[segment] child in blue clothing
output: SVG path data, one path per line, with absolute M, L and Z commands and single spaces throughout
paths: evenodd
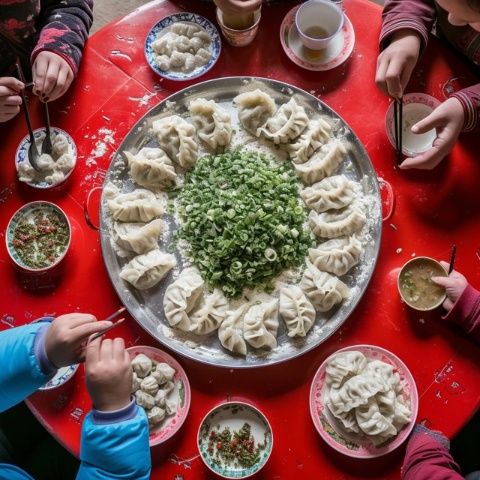
M 147 420 L 143 409 L 138 408 L 131 396 L 132 375 L 129 356 L 125 349 L 123 339 L 119 338 L 112 340 L 99 338 L 86 344 L 91 335 L 109 326 L 112 322 L 98 321 L 93 315 L 75 313 L 61 316 L 54 319 L 46 318 L 28 325 L 0 332 L 0 412 L 7 410 L 23 400 L 52 378 L 58 368 L 85 360 L 86 381 L 94 408 L 86 417 L 83 424 L 80 457 L 81 462 L 76 480 L 94 480 L 115 479 L 148 480 L 150 473 L 150 458 Z M 10 464 L 0 463 L 0 480 L 24 480 L 33 478 L 20 468 Z

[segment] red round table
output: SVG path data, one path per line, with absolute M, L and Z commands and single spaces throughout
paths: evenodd
M 414 255 L 427 255 L 447 260 L 452 242 L 458 244 L 457 267 L 477 288 L 480 284 L 479 202 L 480 163 L 476 158 L 475 134 L 463 135 L 449 159 L 433 172 L 403 172 L 395 168 L 395 155 L 385 135 L 384 119 L 389 100 L 376 89 L 374 79 L 381 9 L 367 0 L 345 0 L 345 7 L 357 33 L 354 52 L 344 65 L 328 72 L 308 72 L 294 65 L 283 52 L 279 40 L 280 23 L 295 1 L 265 7 L 259 34 L 252 45 L 240 49 L 224 45 L 218 64 L 200 80 L 227 76 L 252 75 L 273 78 L 299 86 L 329 104 L 349 123 L 366 147 L 378 175 L 392 185 L 396 202 L 392 217 L 384 223 L 381 250 L 375 272 L 365 296 L 344 326 L 324 344 L 299 358 L 278 366 L 245 370 L 227 370 L 199 364 L 174 354 L 184 367 L 192 386 L 192 403 L 188 420 L 170 443 L 152 449 L 153 479 L 205 479 L 213 477 L 198 457 L 196 438 L 199 422 L 212 406 L 227 399 L 243 398 L 255 403 L 267 414 L 274 430 L 275 448 L 265 469 L 254 478 L 271 480 L 301 478 L 349 479 L 364 477 L 384 479 L 398 478 L 403 449 L 378 460 L 354 462 L 327 448 L 313 427 L 308 407 L 309 387 L 316 369 L 329 354 L 344 346 L 363 343 L 383 346 L 403 359 L 415 377 L 420 397 L 419 421 L 452 437 L 478 408 L 480 377 L 478 348 L 456 328 L 442 324 L 438 311 L 430 315 L 413 313 L 400 303 L 395 284 L 399 267 Z M 57 191 L 44 192 L 31 189 L 17 181 L 13 159 L 17 145 L 27 131 L 22 117 L 3 125 L 2 158 L 0 165 L 0 230 L 3 236 L 9 218 L 23 203 L 40 199 L 54 201 L 68 213 L 73 229 L 72 247 L 67 257 L 64 276 L 54 284 L 48 277 L 26 278 L 16 274 L 3 243 L 0 249 L 1 312 L 0 329 L 19 326 L 39 317 L 76 311 L 90 312 L 103 319 L 118 307 L 119 303 L 104 266 L 97 232 L 88 226 L 84 217 L 84 202 L 92 188 L 101 186 L 112 155 L 133 124 L 158 102 L 186 85 L 158 79 L 145 62 L 143 48 L 146 33 L 160 18 L 176 11 L 194 11 L 214 20 L 213 7 L 197 1 L 171 2 L 158 0 L 101 29 L 88 41 L 79 77 L 67 95 L 51 107 L 52 124 L 71 133 L 78 147 L 78 164 L 67 185 Z M 27 402 L 41 423 L 69 450 L 78 456 L 82 420 L 91 407 L 84 383 L 83 366 L 72 380 L 57 390 L 35 393 Z M 452 52 L 433 38 L 408 88 L 412 91 L 424 91 L 443 100 L 446 91 L 478 81 Z M 127 345 L 146 344 L 160 346 L 131 319 L 113 333 L 125 338 Z M 35 126 L 42 124 L 37 102 L 30 102 Z

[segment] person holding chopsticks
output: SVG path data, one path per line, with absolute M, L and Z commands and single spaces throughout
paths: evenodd
M 20 91 L 25 85 L 14 77 L 16 58 L 20 59 L 24 72 L 31 72 L 33 83 L 33 91 L 44 102 L 55 100 L 60 97 L 67 91 L 78 71 L 83 49 L 93 20 L 93 0 L 18 0 L 0 3 L 0 122 L 6 122 L 18 114 L 21 103 Z
M 421 52 L 425 49 L 429 35 L 436 20 L 437 33 L 448 41 L 476 67 L 480 67 L 480 0 L 386 0 L 383 12 L 383 20 L 380 41 L 381 52 L 377 60 L 376 83 L 383 92 L 395 98 L 401 98 Z M 461 131 L 471 131 L 480 125 L 480 83 L 470 87 L 454 93 L 427 117 L 412 127 L 414 133 L 424 133 L 435 128 L 437 132 L 437 136 L 430 150 L 413 158 L 406 158 L 399 168 L 432 169 L 440 163 L 451 151 Z
M 6 411 L 26 398 L 53 377 L 59 367 L 85 361 L 86 382 L 93 404 L 93 410 L 84 418 L 80 456 L 81 461 L 76 478 L 80 480 L 125 479 L 148 480 L 151 468 L 148 423 L 144 410 L 138 407 L 131 396 L 132 372 L 129 355 L 121 338 L 110 340 L 95 336 L 113 324 L 108 321 L 97 321 L 93 315 L 74 313 L 60 316 L 54 319 L 48 318 L 23 326 L 0 332 L 0 412 Z M 0 429 L 0 480 L 24 480 L 33 478 L 27 472 L 12 464 L 13 449 L 4 433 Z M 49 465 L 40 467 L 41 478 L 56 480 L 71 478 L 71 466 L 51 458 Z M 28 464 L 28 458 L 19 458 L 22 462 Z M 23 440 L 29 437 L 29 431 L 24 433 Z M 38 480 L 37 472 L 29 471 Z

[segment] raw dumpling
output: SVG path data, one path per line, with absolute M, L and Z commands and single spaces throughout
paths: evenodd
M 152 409 L 155 405 L 154 397 L 147 393 L 142 390 L 139 390 L 135 392 L 136 403 L 140 406 L 148 410 Z
M 306 163 L 293 165 L 296 172 L 304 184 L 311 185 L 337 172 L 337 171 L 344 160 L 347 153 L 346 147 L 342 142 L 335 140 L 321 147 Z
M 293 337 L 297 336 L 301 337 L 305 337 L 307 333 L 315 322 L 316 314 L 314 307 L 306 297 L 300 287 L 293 285 L 281 289 L 280 294 L 279 308 L 280 314 L 283 318 L 289 331 L 288 336 Z
M 156 406 L 161 407 L 163 408 L 165 405 L 167 393 L 163 390 L 161 389 L 160 388 L 154 398 L 155 404 Z
M 168 381 L 160 387 L 167 394 L 174 390 L 175 386 L 175 385 L 174 381 Z
M 221 343 L 224 347 L 234 353 L 245 356 L 247 353 L 247 348 L 246 343 L 243 337 L 244 323 L 244 315 L 250 307 L 250 303 L 246 303 L 235 309 L 237 310 L 228 311 L 225 319 L 220 325 L 218 332 L 218 336 Z
M 328 395 L 327 406 L 334 415 L 338 413 L 347 412 L 361 405 L 368 403 L 369 399 L 373 397 L 379 392 L 384 392 L 388 390 L 388 386 L 377 377 L 373 377 L 364 374 L 360 374 L 350 378 L 338 389 L 331 388 Z
M 137 254 L 143 254 L 158 247 L 158 239 L 163 227 L 163 220 L 157 219 L 146 224 L 142 223 L 127 223 L 115 222 L 113 229 L 113 239 L 118 247 L 117 252 L 123 258 L 133 252 Z
M 318 270 L 312 263 L 307 260 L 307 267 L 301 281 L 300 286 L 316 309 L 323 312 L 329 310 L 349 296 L 349 289 L 340 279 L 325 272 Z
M 260 133 L 266 138 L 273 141 L 276 144 L 283 143 L 287 143 L 296 138 L 302 133 L 308 124 L 309 120 L 304 108 L 296 103 L 295 99 L 291 98 L 289 102 L 282 105 L 277 111 L 274 116 L 267 121 L 264 127 L 260 128 Z
M 358 433 L 360 432 L 357 422 L 355 413 L 355 409 L 352 409 L 351 411 L 338 413 L 335 416 L 336 419 L 340 421 L 344 429 L 349 432 Z
M 157 284 L 176 264 L 175 256 L 169 254 L 163 253 L 158 248 L 145 254 L 139 255 L 135 257 L 123 267 L 120 273 L 120 277 L 131 284 L 136 288 L 142 290 L 150 288 Z
M 148 421 L 150 427 L 152 427 L 160 423 L 165 417 L 165 410 L 157 406 L 153 406 L 151 409 L 146 412 Z
M 171 366 L 166 363 L 157 363 L 154 365 L 154 369 L 151 374 L 156 380 L 159 385 L 162 385 L 169 381 L 173 380 L 175 374 L 175 370 Z
M 237 95 L 233 100 L 238 109 L 238 116 L 241 124 L 247 131 L 256 136 L 260 136 L 260 132 L 259 129 L 264 126 L 268 119 L 273 116 L 276 110 L 276 106 L 274 100 L 266 93 L 258 89 Z
M 111 213 L 114 220 L 125 222 L 147 222 L 163 214 L 163 209 L 160 200 L 158 200 L 153 192 L 145 189 L 137 189 L 132 192 L 114 195 L 111 199 L 107 197 L 107 205 Z
M 232 134 L 231 119 L 229 114 L 224 109 L 220 107 L 212 100 L 207 100 L 203 98 L 199 98 L 189 103 L 189 109 L 193 123 L 196 128 L 198 137 L 211 149 L 215 151 L 220 147 L 226 147 L 230 142 Z
M 200 32 L 202 28 L 192 23 L 180 22 L 175 22 L 170 26 L 170 31 L 180 36 L 193 37 L 194 34 Z
M 321 244 L 315 249 L 311 248 L 308 251 L 309 257 L 312 263 L 320 270 L 332 273 L 338 276 L 344 275 L 354 266 L 359 262 L 362 246 L 361 242 L 353 234 L 352 236 L 336 238 L 325 242 Z
M 278 300 L 272 299 L 255 305 L 251 306 L 245 315 L 244 320 L 244 339 L 254 348 L 263 348 L 272 349 L 277 346 L 276 336 L 279 324 L 278 321 Z
M 175 162 L 183 168 L 187 169 L 193 166 L 197 160 L 198 148 L 195 138 L 195 128 L 185 120 L 177 115 L 174 115 L 154 121 L 152 125 L 152 129 L 155 136 L 161 149 L 165 151 L 171 160 Z
M 140 389 L 146 393 L 147 393 L 153 397 L 155 397 L 155 396 L 159 389 L 159 386 L 155 378 L 151 375 L 149 375 L 142 380 L 140 384 Z
M 400 381 L 400 377 L 398 373 L 394 371 L 393 365 L 387 363 L 379 360 L 374 360 L 369 362 L 365 369 L 365 373 L 379 376 L 393 388 L 397 394 L 401 389 Z
M 333 356 L 328 362 L 326 368 L 326 382 L 327 386 L 338 389 L 342 385 L 343 381 L 348 379 L 353 376 L 359 374 L 367 366 L 367 359 L 360 351 L 346 351 L 345 352 L 341 352 Z
M 132 367 L 135 373 L 138 377 L 142 379 L 150 374 L 152 367 L 152 362 L 150 358 L 143 354 L 138 354 L 131 362 Z
M 297 141 L 287 147 L 291 160 L 295 163 L 305 163 L 312 155 L 318 149 L 327 142 L 330 137 L 331 127 L 329 123 L 322 119 L 318 119 L 318 120 L 311 122 L 307 131 L 303 133 Z
M 172 162 L 165 152 L 159 148 L 144 147 L 135 155 L 125 150 L 124 154 L 128 163 L 133 180 L 139 185 L 152 189 L 164 187 L 170 187 L 175 184 L 177 176 Z
M 309 216 L 309 224 L 311 229 L 316 236 L 324 238 L 332 238 L 351 235 L 362 228 L 366 222 L 366 218 L 364 213 L 359 206 L 360 205 L 353 204 L 339 211 L 325 212 L 319 214 L 311 209 Z
M 141 382 L 138 376 L 135 372 L 132 372 L 132 382 L 131 393 L 133 393 L 137 390 L 140 389 L 140 384 Z
M 166 415 L 170 416 L 175 414 L 177 410 L 177 403 L 175 400 L 171 399 L 166 399 L 165 406 Z
M 309 208 L 314 210 L 319 213 L 333 209 L 337 210 L 345 207 L 351 204 L 355 197 L 354 186 L 356 184 L 343 175 L 335 175 L 337 176 L 328 177 L 313 185 L 302 190 L 300 194 L 305 203 Z
M 205 299 L 200 304 L 197 309 L 190 314 L 190 320 L 191 324 L 190 331 L 199 335 L 204 335 L 216 330 L 224 319 L 227 311 L 228 301 L 219 289 L 215 289 L 214 292 Z
M 190 331 L 192 324 L 188 314 L 195 309 L 204 289 L 204 282 L 198 272 L 195 268 L 188 268 L 181 272 L 180 276 L 172 283 L 166 289 L 163 301 L 165 316 L 170 325 L 185 331 Z

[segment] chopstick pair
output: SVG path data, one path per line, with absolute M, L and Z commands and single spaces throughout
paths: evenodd
M 106 333 L 119 325 L 124 322 L 125 318 L 123 316 L 110 326 L 95 334 L 91 337 L 90 336 L 89 342 L 90 342 L 102 336 Z M 126 309 L 124 306 L 113 313 L 108 317 L 103 321 L 111 321 L 125 311 Z
M 402 136 L 403 132 L 403 97 L 394 99 L 394 134 L 396 151 L 397 155 L 396 160 L 398 165 L 401 163 L 403 140 Z

